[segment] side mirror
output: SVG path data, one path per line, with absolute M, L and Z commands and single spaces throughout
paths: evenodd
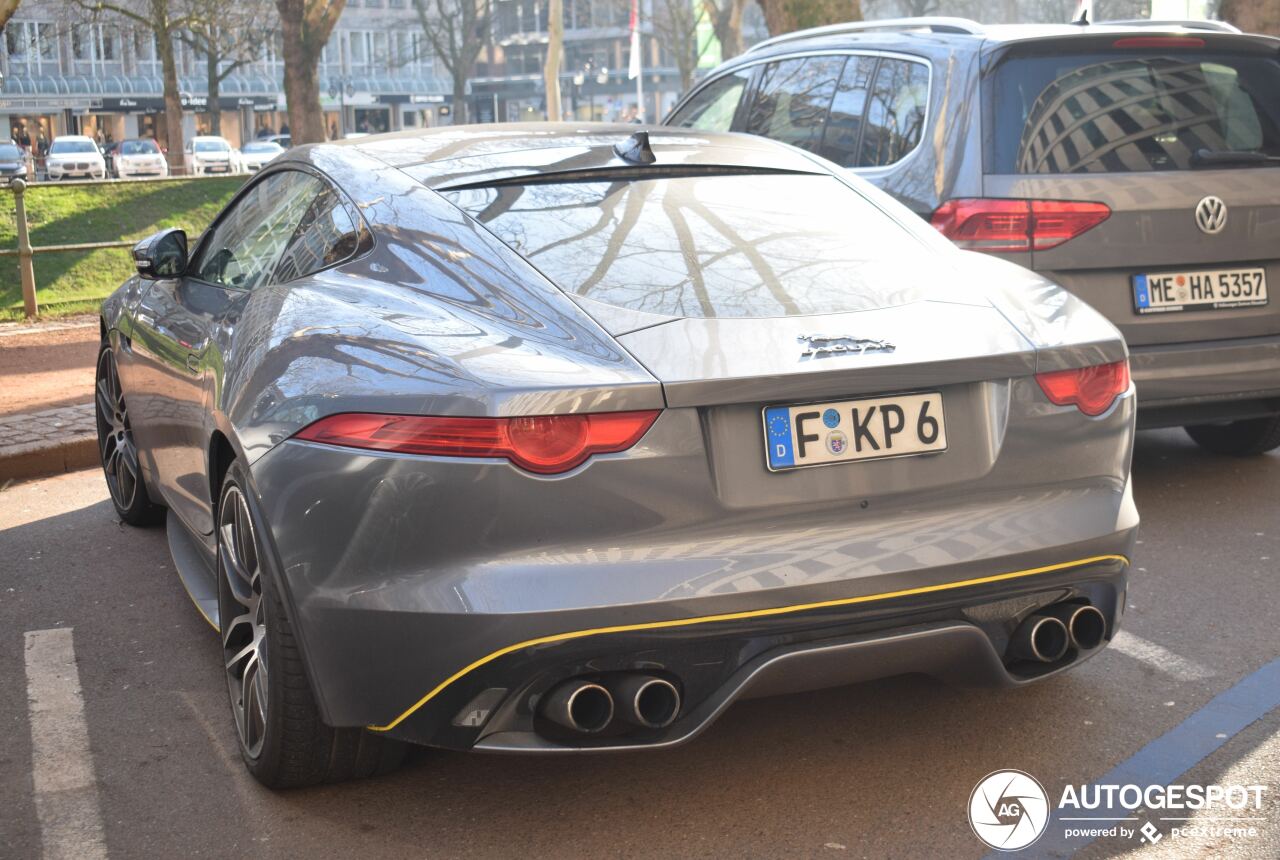
M 149 279 L 163 279 L 179 277 L 185 273 L 188 262 L 188 250 L 186 233 L 181 229 L 173 228 L 158 232 L 138 243 L 133 249 L 133 256 L 136 268 L 141 277 Z

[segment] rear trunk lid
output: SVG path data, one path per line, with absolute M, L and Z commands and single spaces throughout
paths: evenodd
M 1104 203 L 1112 211 L 1107 220 L 1058 246 L 1032 252 L 1030 265 L 1093 305 L 1119 327 L 1131 345 L 1162 344 L 1280 334 L 1280 300 L 1260 301 L 1256 272 L 1263 272 L 1268 293 L 1280 287 L 1280 42 L 1271 39 L 1203 33 L 1169 36 L 1147 32 L 1038 41 L 1008 48 L 983 89 L 988 130 L 984 197 Z M 1145 291 L 1153 282 L 1158 290 L 1176 282 L 1177 301 L 1165 309 Z M 1196 207 L 1225 204 L 1225 223 L 1201 223 Z M 1241 166 L 1208 165 L 1204 152 L 1234 153 Z M 1248 159 L 1269 157 L 1278 162 L 1249 164 Z M 1192 306 L 1191 299 L 1211 299 L 1213 303 Z

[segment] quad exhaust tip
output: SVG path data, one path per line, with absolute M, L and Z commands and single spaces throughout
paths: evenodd
M 598 733 L 607 727 L 614 717 L 614 698 L 606 688 L 596 683 L 577 681 L 569 681 L 555 688 L 547 697 L 542 709 L 544 716 L 567 729 L 588 734 Z
M 613 695 L 619 706 L 619 717 L 625 722 L 644 728 L 656 729 L 668 726 L 677 718 L 681 704 L 681 696 L 676 687 L 666 679 L 643 675 L 624 675 L 612 685 Z

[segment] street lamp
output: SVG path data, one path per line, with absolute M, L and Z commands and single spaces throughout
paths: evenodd
M 577 117 L 578 98 L 582 87 L 588 78 L 594 74 L 594 78 L 597 84 L 602 85 L 608 83 L 609 75 L 607 67 L 602 67 L 596 71 L 592 60 L 588 59 L 584 63 L 581 69 L 574 73 L 571 80 L 573 85 L 571 92 L 571 107 L 575 121 Z
M 346 99 L 354 96 L 355 92 L 354 83 L 351 77 L 346 75 L 335 78 L 330 78 L 328 92 L 331 99 L 338 99 L 340 104 L 340 117 L 339 130 L 340 136 L 345 137 L 346 133 L 346 119 L 345 115 Z

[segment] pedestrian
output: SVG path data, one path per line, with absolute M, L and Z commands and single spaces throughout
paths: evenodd
M 287 121 L 281 124 L 280 131 L 280 135 L 287 135 L 291 134 L 289 125 L 288 125 Z

